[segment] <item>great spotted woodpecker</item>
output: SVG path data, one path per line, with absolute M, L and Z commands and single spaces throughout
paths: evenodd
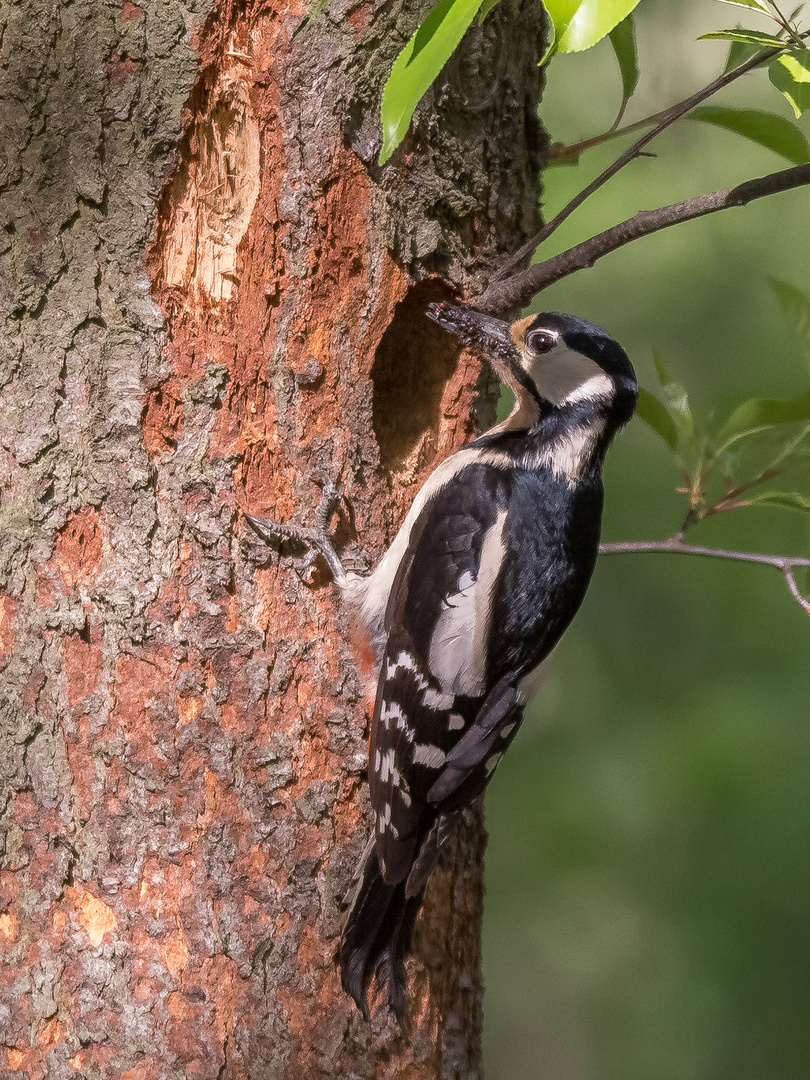
M 603 497 L 601 472 L 604 455 L 617 430 L 632 417 L 638 384 L 630 360 L 617 342 L 597 326 L 570 315 L 543 312 L 510 325 L 458 305 L 432 304 L 428 316 L 487 359 L 516 397 L 509 417 L 440 463 L 420 490 L 391 546 L 369 577 L 346 574 L 323 528 L 304 537 L 324 554 L 345 599 L 371 638 L 380 664 L 369 749 L 369 786 L 376 824 L 350 905 L 339 951 L 343 986 L 367 1017 L 367 987 L 373 973 L 398 1016 L 405 1011 L 404 958 L 427 881 L 456 812 L 481 794 L 519 728 L 540 667 L 576 613 L 585 594 L 597 557 Z M 250 519 L 263 532 L 271 523 Z

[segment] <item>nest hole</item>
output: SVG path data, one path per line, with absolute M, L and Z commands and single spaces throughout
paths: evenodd
M 404 299 L 395 306 L 394 315 L 378 346 L 371 372 L 373 387 L 373 425 L 380 452 L 381 466 L 390 471 L 398 469 L 427 432 L 438 433 L 442 398 L 447 381 L 454 372 L 461 346 L 447 333 L 430 320 L 424 312 L 430 302 L 452 299 L 452 293 L 442 282 L 432 280 L 418 283 L 410 289 Z

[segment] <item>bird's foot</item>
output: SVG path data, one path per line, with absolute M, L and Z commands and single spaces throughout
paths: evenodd
M 336 585 L 346 578 L 346 572 L 329 536 L 328 529 L 333 515 L 340 506 L 344 494 L 342 487 L 327 479 L 323 485 L 321 498 L 315 516 L 313 525 L 309 528 L 275 522 L 269 519 L 252 515 L 245 512 L 244 516 L 260 537 L 274 545 L 287 541 L 301 545 L 308 550 L 302 563 L 295 569 L 302 580 L 307 577 L 319 554 L 326 563 Z

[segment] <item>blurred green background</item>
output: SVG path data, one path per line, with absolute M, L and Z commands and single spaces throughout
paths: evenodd
M 558 650 L 550 677 L 489 788 L 484 949 L 486 1078 L 494 1080 L 809 1080 L 810 1070 L 810 622 L 774 569 L 659 554 L 603 557 L 581 613 Z M 627 348 L 644 386 L 657 391 L 652 352 L 660 354 L 691 391 L 696 408 L 725 414 L 744 397 L 793 397 L 810 387 L 808 367 L 765 281 L 769 273 L 810 292 L 810 193 L 806 187 L 641 240 L 541 294 L 531 309 L 570 311 L 601 324 Z M 657 158 L 636 161 L 574 215 L 542 252 L 545 257 L 644 209 L 785 168 L 790 163 L 742 138 L 696 122 L 683 121 L 653 144 Z M 727 45 L 694 41 L 699 33 L 735 24 L 746 11 L 708 0 L 642 0 L 636 12 L 643 81 L 625 120 L 638 119 L 691 93 L 723 69 Z M 609 454 L 604 540 L 661 539 L 676 533 L 686 512 L 672 455 L 640 421 L 634 420 Z M 573 142 L 609 127 L 620 99 L 619 75 L 610 46 L 604 42 L 590 53 L 554 59 L 541 115 L 554 141 Z M 689 532 L 690 542 L 785 554 L 810 555 L 810 519 L 794 511 L 751 508 L 717 516 Z M 588 153 L 578 167 L 547 171 L 544 210 L 549 217 L 629 143 L 625 140 Z M 793 117 L 787 104 L 759 71 L 712 102 L 769 109 Z

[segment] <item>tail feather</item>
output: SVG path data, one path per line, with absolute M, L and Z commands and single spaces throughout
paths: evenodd
M 376 957 L 375 945 L 399 886 L 386 884 L 380 872 L 375 851 L 372 846 L 366 855 L 362 868 L 359 882 L 353 897 L 341 938 L 340 951 L 341 980 L 344 989 L 354 1000 L 367 1020 L 369 1015 L 366 995 L 370 969 Z
M 404 958 L 410 945 L 411 932 L 423 896 L 406 897 L 404 881 L 394 885 L 385 884 L 373 845 L 367 853 L 342 934 L 339 955 L 343 988 L 356 1003 L 364 1016 L 368 1019 L 367 989 L 373 972 L 380 987 L 385 987 L 390 1005 L 400 1019 L 404 1015 L 406 1003 Z
M 399 886 L 397 896 L 389 909 L 389 915 L 384 926 L 378 936 L 379 949 L 375 967 L 375 977 L 379 986 L 386 987 L 389 1003 L 400 1021 L 404 1017 L 406 1005 L 406 979 L 404 961 L 409 951 L 414 923 L 422 900 L 422 896 L 407 898 L 403 887 Z
M 416 845 L 417 853 L 404 880 L 388 885 L 383 878 L 373 835 L 364 855 L 342 934 L 339 955 L 342 985 L 368 1020 L 367 990 L 373 972 L 379 987 L 386 989 L 389 1003 L 400 1020 L 406 1008 L 406 983 L 404 961 L 409 951 L 414 924 L 422 902 L 425 888 L 441 847 L 451 830 L 455 815 L 440 812 L 428 825 Z

